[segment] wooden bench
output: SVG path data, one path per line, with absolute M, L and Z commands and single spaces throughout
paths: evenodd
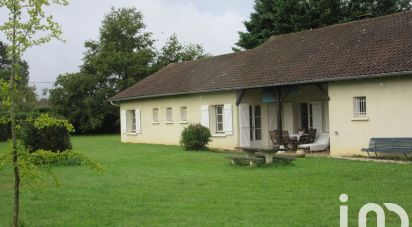
M 232 156 L 228 156 L 230 157 L 225 157 L 230 160 L 233 165 L 238 164 L 246 164 L 251 166 L 252 167 L 256 166 L 256 165 L 265 163 L 265 158 L 251 157 L 244 157 Z
M 407 158 L 408 158 L 407 154 L 412 152 L 412 138 L 408 138 L 407 137 L 403 138 L 371 138 L 369 143 L 369 147 L 368 148 L 364 148 L 360 151 L 368 153 L 368 157 L 370 157 L 370 152 L 376 153 L 375 154 L 375 156 L 378 157 L 377 153 L 401 154 L 402 154 Z

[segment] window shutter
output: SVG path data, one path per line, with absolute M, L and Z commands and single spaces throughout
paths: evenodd
M 268 114 L 269 120 L 268 118 L 269 124 L 269 130 L 276 130 L 277 128 L 277 109 L 275 105 L 276 104 L 268 104 Z
M 226 135 L 233 135 L 233 128 L 232 105 L 230 104 L 225 104 L 223 108 L 223 114 L 224 120 L 223 122 Z
M 136 109 L 135 111 L 136 123 L 136 133 L 140 134 L 142 133 L 141 124 L 141 111 L 140 109 Z
M 289 131 L 289 133 L 293 133 L 294 131 L 294 122 L 293 107 L 292 103 L 284 103 L 283 108 L 283 129 Z
M 127 126 L 126 128 L 127 123 L 126 110 L 121 110 L 120 119 L 121 129 L 121 133 L 124 134 L 127 132 Z
M 317 134 L 318 134 L 322 133 L 323 129 L 323 125 L 322 108 L 322 102 L 318 101 L 316 102 L 312 102 L 312 106 L 313 124 L 313 128 L 317 129 Z
M 209 106 L 207 105 L 203 105 L 205 106 L 201 106 L 201 125 L 203 125 L 205 127 L 209 128 Z
M 251 146 L 250 135 L 250 121 L 249 104 L 240 104 L 239 107 L 240 130 L 240 142 L 239 140 L 240 147 L 249 147 Z

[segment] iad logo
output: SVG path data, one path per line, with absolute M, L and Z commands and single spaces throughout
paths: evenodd
M 376 213 L 377 219 L 377 227 L 385 227 L 385 212 L 383 208 L 379 205 L 375 203 L 368 203 L 361 208 L 359 212 L 358 219 L 359 227 L 367 227 L 367 216 L 370 211 Z M 396 213 L 400 217 L 401 223 L 401 227 L 409 227 L 409 218 L 405 210 L 400 206 L 396 204 L 392 203 L 384 203 L 385 207 L 390 211 Z M 340 227 L 348 227 L 348 206 L 342 205 L 340 208 Z M 344 194 L 340 195 L 341 203 L 346 203 L 348 200 L 348 195 Z

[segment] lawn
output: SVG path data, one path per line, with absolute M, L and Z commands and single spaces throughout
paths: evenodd
M 226 154 L 207 152 L 186 152 L 175 146 L 121 144 L 118 136 L 86 136 L 73 138 L 74 149 L 87 155 L 105 166 L 106 172 L 102 175 L 81 166 L 69 166 L 53 168 L 61 181 L 60 189 L 52 186 L 44 193 L 25 187 L 22 193 L 22 217 L 28 226 L 196 226 L 339 226 L 339 194 L 344 193 L 349 195 L 349 208 L 350 226 L 356 226 L 358 210 L 369 201 L 379 203 L 394 202 L 402 206 L 411 218 L 412 206 L 412 165 L 385 164 L 350 161 L 327 158 L 309 158 L 299 159 L 291 165 L 276 165 L 269 167 L 252 168 L 243 166 L 231 166 L 225 158 Z M 0 173 L 0 226 L 9 226 L 11 217 L 12 187 L 12 178 L 10 169 Z M 400 225 L 396 216 L 387 211 L 387 226 Z M 2 143 L 0 148 L 3 152 L 7 145 Z

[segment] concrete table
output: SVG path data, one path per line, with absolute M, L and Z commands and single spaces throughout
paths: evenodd
M 263 153 L 265 157 L 266 161 L 266 164 L 272 164 L 273 162 L 273 160 L 274 154 L 278 152 L 280 148 L 280 147 L 278 144 L 277 146 L 273 146 L 273 148 L 265 149 L 259 149 L 259 151 Z

